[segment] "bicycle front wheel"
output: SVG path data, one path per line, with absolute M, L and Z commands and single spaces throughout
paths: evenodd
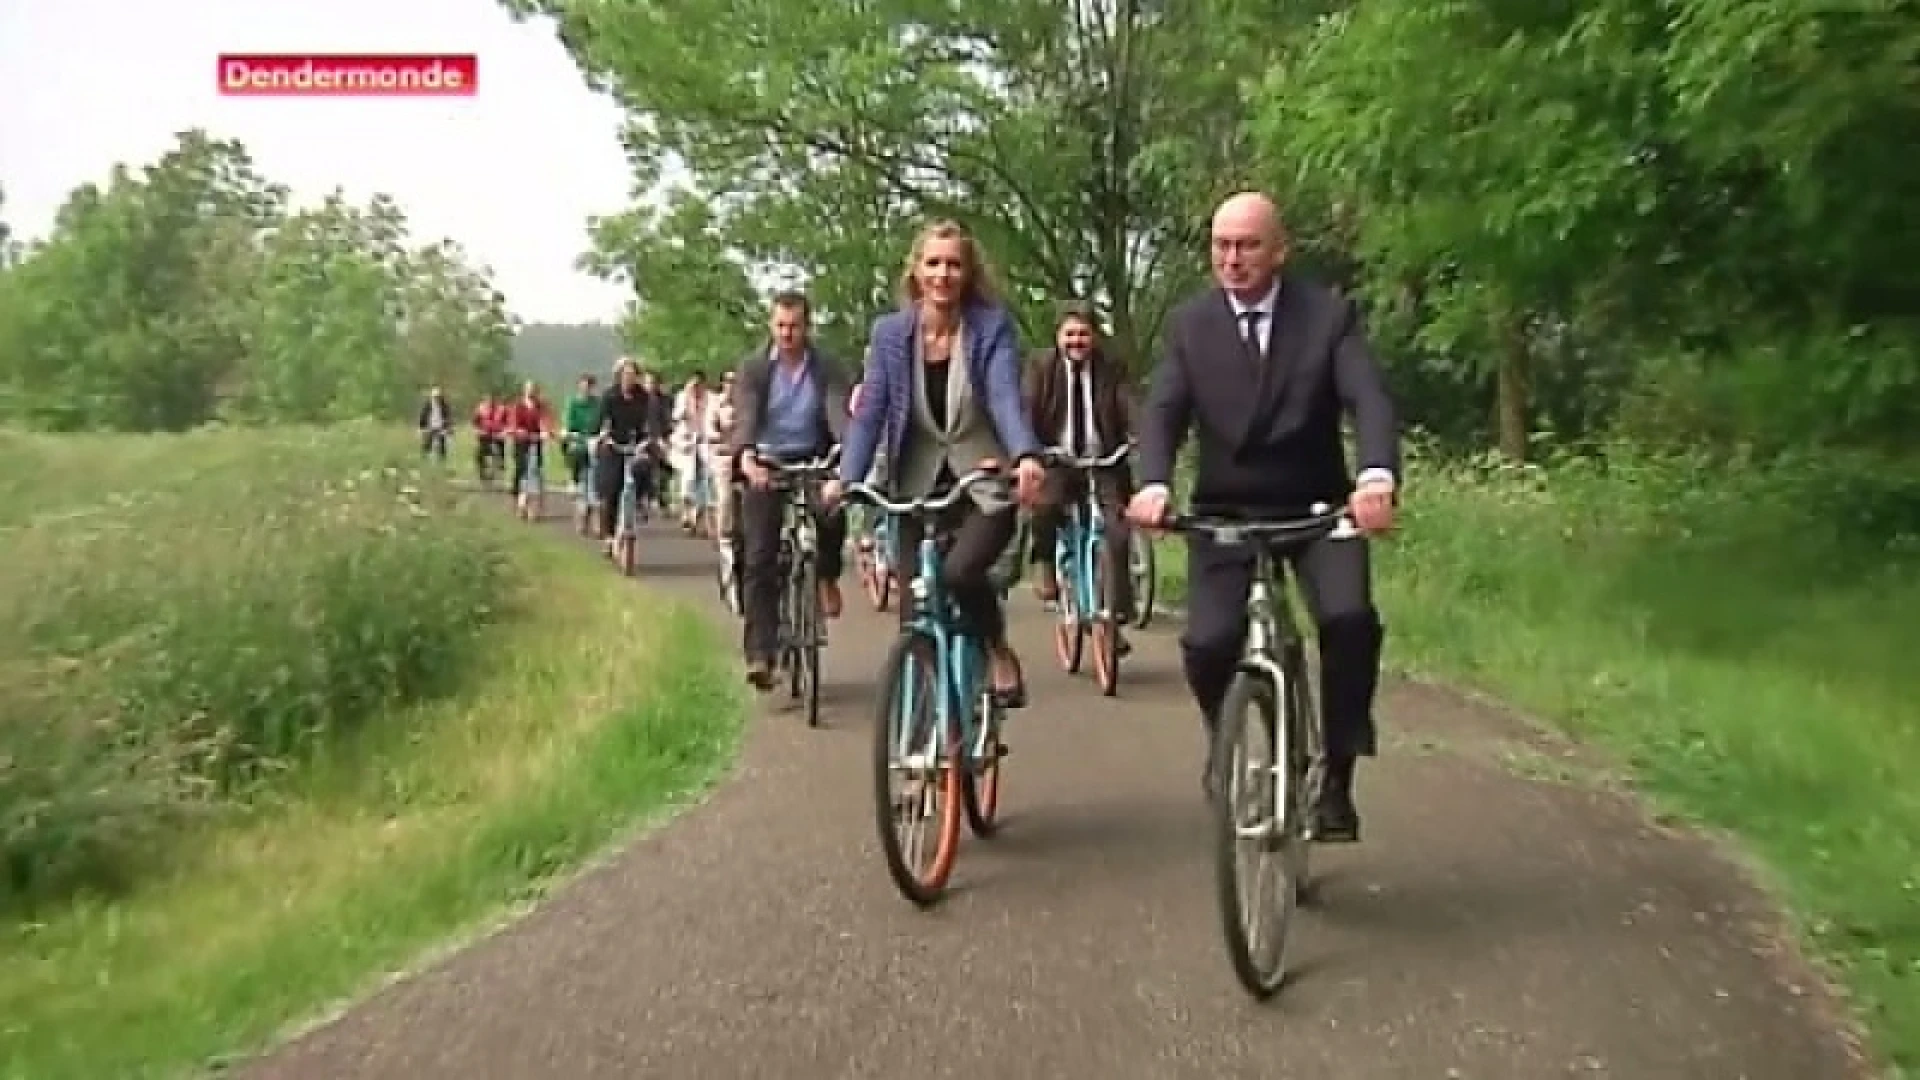
M 962 813 L 960 760 L 938 718 L 938 695 L 943 691 L 937 646 L 927 634 L 906 632 L 896 641 L 885 666 L 874 731 L 873 758 L 877 822 L 882 850 L 891 879 L 903 896 L 922 909 L 936 904 L 944 894 L 957 855 Z
M 1119 649 L 1121 624 L 1113 610 L 1113 594 L 1101 541 L 1090 545 L 1088 556 L 1095 607 L 1088 624 L 1088 638 L 1090 643 L 1095 681 L 1102 694 L 1109 697 L 1116 696 L 1119 679 Z
M 802 703 L 808 727 L 818 727 L 820 722 L 819 702 L 820 622 L 816 576 L 810 560 L 803 562 L 790 579 L 787 610 L 790 614 L 790 694 L 793 699 Z
M 1299 751 L 1290 738 L 1297 729 L 1288 716 L 1288 697 L 1265 673 L 1243 670 L 1232 682 L 1219 714 L 1211 760 L 1220 771 L 1213 801 L 1217 895 L 1229 957 L 1237 977 L 1248 992 L 1261 1000 L 1272 996 L 1284 983 L 1286 942 L 1304 878 L 1306 841 L 1300 793 L 1301 778 L 1295 766 Z

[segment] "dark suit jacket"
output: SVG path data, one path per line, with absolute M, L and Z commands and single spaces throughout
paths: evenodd
M 914 382 L 912 367 L 919 324 L 918 310 L 902 310 L 879 317 L 872 328 L 859 410 L 849 426 L 840 468 L 841 479 L 850 483 L 864 480 L 878 450 L 884 447 L 892 460 L 898 460 L 910 425 Z M 1003 448 L 1014 461 L 1038 453 L 1040 446 L 1029 423 L 1021 396 L 1017 335 L 1009 312 L 998 306 L 976 305 L 963 309 L 968 371 L 975 397 L 987 411 Z
M 736 454 L 756 443 L 765 421 L 766 404 L 770 397 L 774 362 L 770 345 L 764 345 L 741 359 L 736 368 L 734 395 L 735 416 L 731 452 Z M 852 384 L 845 369 L 837 362 L 809 345 L 806 358 L 821 393 L 822 408 L 819 423 L 819 448 L 822 452 L 845 437 L 848 402 Z
M 1029 358 L 1024 380 L 1024 398 L 1029 417 L 1036 434 L 1044 444 L 1053 445 L 1063 431 L 1068 414 L 1067 381 L 1062 358 L 1056 348 L 1035 351 Z M 1094 422 L 1109 451 L 1130 438 L 1132 430 L 1132 409 L 1124 384 L 1124 376 L 1106 356 L 1097 353 L 1088 360 L 1093 378 L 1093 402 Z
M 1197 473 L 1191 498 L 1195 506 L 1296 511 L 1315 501 L 1343 502 L 1354 487 L 1342 440 L 1342 419 L 1350 411 L 1356 428 L 1358 467 L 1401 472 L 1400 440 L 1395 406 L 1352 302 L 1299 276 L 1282 275 L 1265 362 L 1255 365 L 1225 293 L 1216 287 L 1190 298 L 1171 314 L 1165 347 L 1141 421 L 1141 483 L 1171 483 L 1176 454 L 1190 429 L 1196 434 Z

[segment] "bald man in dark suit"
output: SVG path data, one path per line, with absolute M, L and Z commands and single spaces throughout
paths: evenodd
M 1211 222 L 1211 262 L 1216 282 L 1172 313 L 1165 347 L 1141 421 L 1141 488 L 1129 505 L 1129 518 L 1149 529 L 1167 520 L 1175 456 L 1190 431 L 1196 436 L 1197 463 L 1191 500 L 1195 509 L 1287 517 L 1304 515 L 1314 503 L 1349 504 L 1355 524 L 1367 534 L 1393 527 L 1401 462 L 1397 412 L 1354 306 L 1340 295 L 1285 269 L 1288 247 L 1278 210 L 1264 194 L 1242 192 L 1223 203 Z M 1358 841 L 1361 822 L 1352 796 L 1356 760 L 1377 750 L 1372 710 L 1380 672 L 1383 626 L 1371 596 L 1367 541 L 1326 538 L 1311 543 L 1289 557 L 1320 633 L 1326 774 L 1312 823 L 1318 840 Z M 1210 733 L 1247 635 L 1253 554 L 1196 536 L 1189 541 L 1189 622 L 1181 640 L 1186 678 Z M 1359 473 L 1349 473 L 1341 422 L 1350 415 L 1355 425 Z M 1210 792 L 1218 782 L 1213 761 L 1204 772 Z

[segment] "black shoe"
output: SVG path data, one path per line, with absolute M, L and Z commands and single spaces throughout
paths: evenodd
M 1337 770 L 1331 770 L 1312 808 L 1311 817 L 1312 839 L 1319 843 L 1357 843 L 1360 838 L 1360 820 L 1353 798 L 1349 766 L 1347 778 L 1340 778 Z
M 776 679 L 773 663 L 764 661 L 760 661 L 749 664 L 747 674 L 747 682 L 759 692 L 770 692 L 774 687 Z

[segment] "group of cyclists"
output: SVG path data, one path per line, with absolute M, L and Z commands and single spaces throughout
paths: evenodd
M 1104 346 L 1096 313 L 1081 303 L 1060 309 L 1049 345 L 1021 358 L 1012 318 L 971 235 L 950 221 L 922 230 L 899 281 L 901 308 L 875 322 L 861 373 L 820 351 L 811 336 L 807 296 L 783 291 L 771 303 L 767 338 L 711 388 L 700 371 L 671 393 L 630 358 L 621 358 L 606 392 L 584 374 L 558 425 L 532 381 L 511 403 L 488 397 L 473 412 L 477 464 L 484 474 L 512 450 L 511 494 L 523 499 L 550 440 L 564 447 L 571 484 L 598 508 L 599 537 L 613 550 L 615 506 L 627 484 L 664 511 L 677 500 L 683 528 L 714 538 L 737 568 L 746 678 L 762 692 L 773 686 L 783 573 L 778 560 L 786 494 L 773 482 L 779 465 L 838 454 L 838 472 L 815 491 L 818 609 L 829 620 L 839 617 L 848 528 L 842 502 L 848 485 L 871 481 L 920 498 L 981 467 L 999 470 L 1002 486 L 971 493 L 939 526 L 949 540 L 941 571 L 946 594 L 987 646 L 991 691 L 1008 709 L 1027 703 L 1023 665 L 1005 634 L 1004 583 L 993 576 L 1023 523 L 1031 524 L 1035 587 L 1046 601 L 1059 598 L 1052 541 L 1064 507 L 1094 487 L 1106 540 L 1108 601 L 1124 626 L 1134 615 L 1126 565 L 1133 527 L 1162 528 L 1171 518 L 1167 482 L 1175 443 L 1199 435 L 1197 490 L 1256 507 L 1305 505 L 1309 494 L 1349 509 L 1365 533 L 1391 527 L 1398 435 L 1379 375 L 1345 299 L 1304 280 L 1280 290 L 1285 234 L 1264 195 L 1222 206 L 1212 251 L 1216 284 L 1174 314 L 1197 327 L 1190 345 L 1233 386 L 1196 386 L 1178 349 L 1160 360 L 1148 404 L 1135 408 L 1121 366 Z M 1317 611 L 1327 638 L 1347 654 L 1327 667 L 1341 753 L 1321 816 L 1327 835 L 1358 835 L 1349 794 L 1353 759 L 1371 753 L 1371 701 L 1378 668 L 1378 620 L 1368 597 L 1366 564 L 1343 556 L 1300 566 L 1320 607 L 1331 597 L 1341 612 Z M 1189 679 L 1208 725 L 1246 629 L 1244 566 L 1193 545 L 1193 588 L 1219 587 L 1181 641 Z M 1260 353 L 1312 349 L 1328 381 L 1294 399 L 1274 398 Z M 1343 413 L 1356 411 L 1366 468 L 1353 481 L 1337 436 Z M 436 388 L 421 411 L 424 445 L 444 454 L 444 401 Z M 1265 329 L 1243 334 L 1263 313 L 1277 328 L 1285 304 L 1301 303 L 1303 324 L 1283 347 Z M 1051 466 L 1133 445 L 1140 438 L 1140 461 L 1074 471 Z M 1240 232 L 1224 237 L 1218 227 L 1231 217 Z M 918 541 L 904 534 L 893 543 L 907 551 Z
M 585 372 L 557 417 L 538 382 L 525 381 L 516 395 L 485 394 L 470 413 L 476 481 L 490 491 L 506 471 L 508 492 L 529 519 L 543 517 L 548 449 L 559 451 L 570 488 L 595 507 L 618 503 L 624 483 L 635 482 L 643 513 L 650 507 L 669 512 L 677 502 L 683 528 L 712 536 L 715 504 L 709 451 L 725 434 L 726 399 L 732 376 L 724 378 L 719 391 L 709 390 L 704 373 L 696 371 L 676 394 L 663 388 L 656 373 L 642 371 L 634 360 L 622 356 L 613 366 L 611 385 L 602 392 L 597 375 Z M 445 462 L 452 431 L 452 410 L 441 387 L 432 387 L 420 409 L 418 423 L 423 455 Z M 612 538 L 613 515 L 599 515 L 603 537 Z
M 740 622 L 747 681 L 770 692 L 780 670 L 810 666 L 815 687 L 822 623 L 842 614 L 841 580 L 850 546 L 870 569 L 886 523 L 887 567 L 901 583 L 902 638 L 882 678 L 905 709 L 915 640 L 933 652 L 931 686 L 971 684 L 988 722 L 931 755 L 957 763 L 944 774 L 883 724 L 879 767 L 917 777 L 884 806 L 917 801 L 939 783 L 958 783 L 976 832 L 989 833 L 998 780 L 1001 715 L 1029 705 L 1024 667 L 1006 632 L 1007 561 L 1030 561 L 1042 601 L 1101 611 L 1110 661 L 1129 650 L 1120 629 L 1141 618 L 1130 556 L 1136 528 L 1187 537 L 1188 621 L 1180 641 L 1183 668 L 1207 738 L 1202 784 L 1226 827 L 1223 867 L 1246 842 L 1268 855 L 1286 842 L 1357 842 L 1356 762 L 1376 752 L 1373 714 L 1384 628 L 1371 598 L 1367 537 L 1393 528 L 1401 459 L 1395 408 L 1351 300 L 1289 271 L 1287 234 L 1271 198 L 1249 191 L 1224 201 L 1211 221 L 1212 284 L 1174 309 L 1145 400 L 1138 405 L 1089 305 L 1062 306 L 1045 347 L 1021 357 L 1014 320 L 977 241 L 955 221 L 933 222 L 918 232 L 898 281 L 899 308 L 874 321 L 858 373 L 814 344 L 807 296 L 785 291 L 772 298 L 767 336 L 712 388 L 698 371 L 674 392 L 624 357 L 605 392 L 586 374 L 557 422 L 531 381 L 508 403 L 489 396 L 471 417 L 482 481 L 512 452 L 511 494 L 538 499 L 543 447 L 561 445 L 572 485 L 615 559 L 624 542 L 631 573 L 634 503 L 679 507 L 681 527 L 712 539 Z M 1306 670 L 1290 615 L 1275 615 L 1272 574 L 1283 565 L 1299 583 L 1319 646 L 1320 713 L 1302 697 Z M 444 455 L 451 410 L 436 388 L 420 410 L 423 453 Z M 888 864 L 909 896 L 922 903 L 939 891 L 946 870 L 908 871 L 892 844 Z M 1251 976 L 1245 939 L 1230 927 L 1243 980 L 1258 993 L 1272 992 L 1278 958 Z M 1193 440 L 1188 509 L 1172 504 L 1174 459 Z M 1261 766 L 1233 739 L 1264 723 L 1270 755 Z M 848 502 L 880 510 L 849 537 Z M 814 653 L 805 666 L 790 664 L 797 637 Z M 969 653 L 954 660 L 943 643 L 958 634 Z M 1350 467 L 1342 430 L 1351 421 L 1357 453 Z M 950 861 L 955 819 L 948 817 L 941 846 Z

